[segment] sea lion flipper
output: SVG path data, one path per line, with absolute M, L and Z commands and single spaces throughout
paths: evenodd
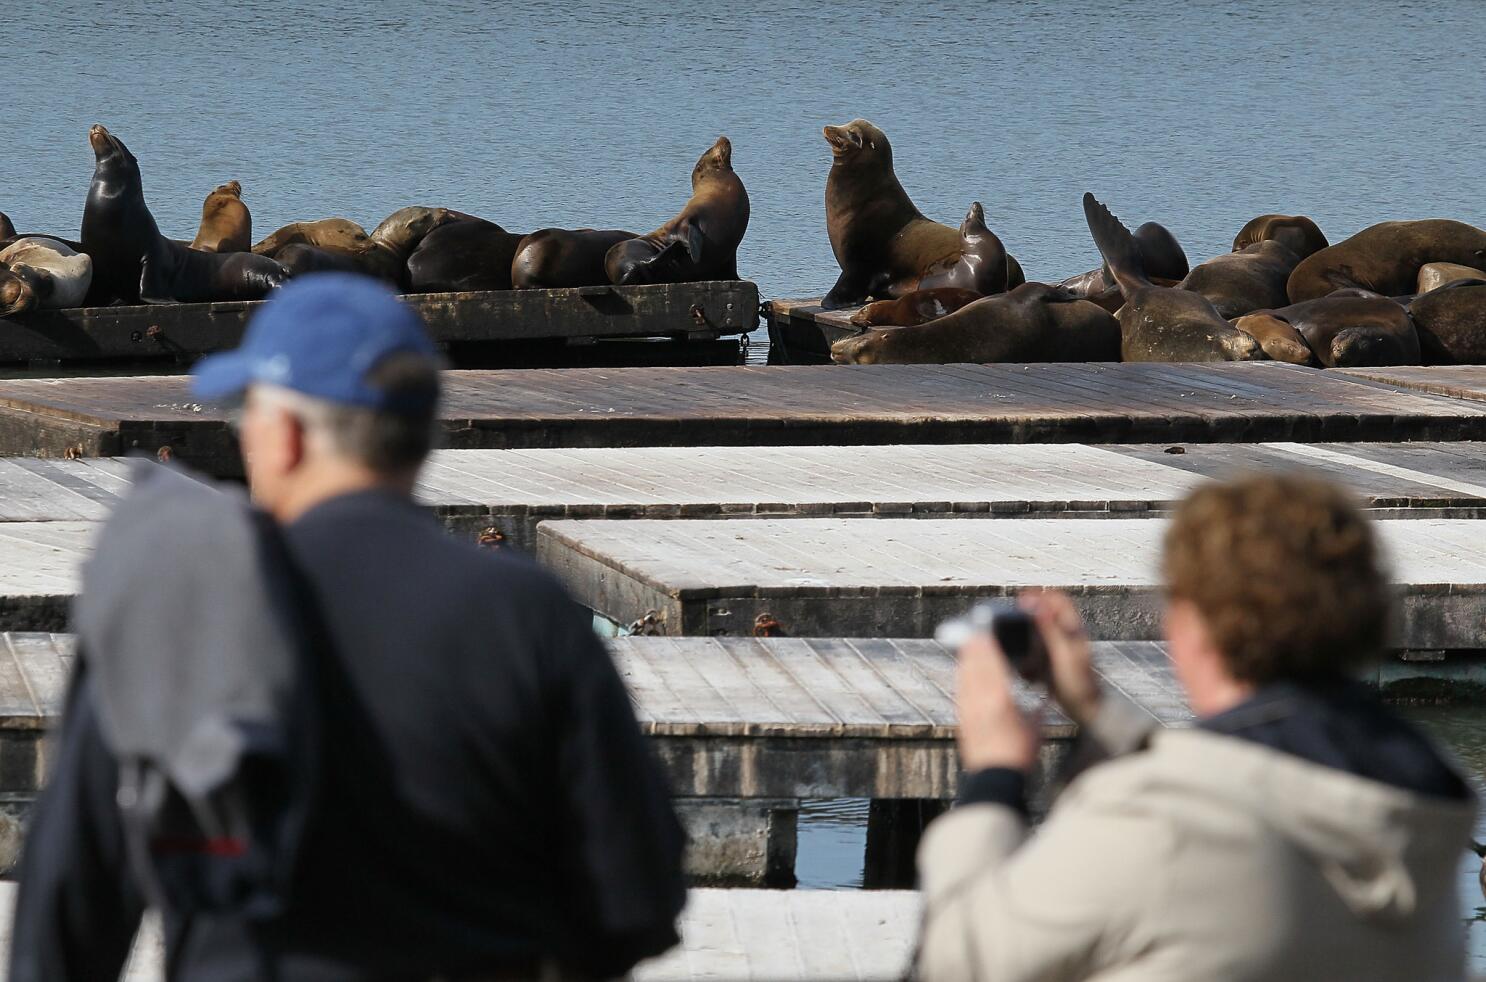
M 690 258 L 693 263 L 700 263 L 702 259 L 704 238 L 700 228 L 696 222 L 688 220 L 684 222 L 679 234 Z
M 1082 197 L 1085 216 L 1094 241 L 1117 284 L 1127 296 L 1135 289 L 1152 285 L 1145 272 L 1137 243 L 1128 228 L 1089 192 Z

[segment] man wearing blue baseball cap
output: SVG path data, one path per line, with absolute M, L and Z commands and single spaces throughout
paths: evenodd
M 685 893 L 681 872 L 682 837 L 664 781 L 638 729 L 623 683 L 591 626 L 591 618 L 549 575 L 523 559 L 449 537 L 411 498 L 416 477 L 433 440 L 439 387 L 439 358 L 415 313 L 371 279 L 318 273 L 282 287 L 252 321 L 241 348 L 201 360 L 193 384 L 201 399 L 242 401 L 240 437 L 253 500 L 276 521 L 319 628 L 313 641 L 322 764 L 285 914 L 266 930 L 206 917 L 172 933 L 172 979 L 261 978 L 262 945 L 273 946 L 273 978 L 286 982 L 354 979 L 471 980 L 610 977 L 671 946 Z M 132 934 L 140 903 L 92 881 L 125 873 L 102 868 L 98 850 L 68 849 L 46 913 L 49 951 L 90 944 Z M 117 772 L 100 749 L 67 780 L 106 782 Z M 88 977 L 116 976 L 124 951 L 91 956 Z M 116 841 L 118 829 L 92 829 L 81 841 Z M 48 821 L 78 822 L 52 809 Z M 40 971 L 35 978 L 82 977 Z

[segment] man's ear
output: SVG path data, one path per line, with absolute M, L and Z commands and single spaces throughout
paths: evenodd
M 278 409 L 281 414 L 280 424 L 285 442 L 285 457 L 288 468 L 298 468 L 304 461 L 307 454 L 308 433 L 303 421 L 297 416 L 283 409 Z

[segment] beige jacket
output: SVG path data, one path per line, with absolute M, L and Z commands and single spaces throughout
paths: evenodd
M 1034 836 L 1011 809 L 993 803 L 959 806 L 930 825 L 918 855 L 927 912 L 917 970 L 923 980 L 1158 982 L 1165 980 L 1346 982 L 1459 980 L 1463 976 L 1464 926 L 1454 879 L 1472 826 L 1474 803 L 1424 798 L 1229 736 L 1189 729 L 1148 732 L 1129 705 L 1112 695 L 1091 731 L 1111 751 L 1127 749 L 1149 736 L 1146 750 L 1101 763 L 1072 782 Z

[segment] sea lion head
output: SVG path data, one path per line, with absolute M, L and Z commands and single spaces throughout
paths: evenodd
M 236 180 L 232 180 L 214 189 L 213 195 L 226 195 L 231 197 L 240 199 L 242 190 L 240 182 Z
M 114 164 L 126 170 L 137 170 L 137 160 L 121 139 L 111 134 L 102 124 L 94 124 L 89 131 L 89 141 L 98 164 Z
M 975 201 L 971 206 L 960 226 L 960 232 L 962 240 L 976 238 L 988 234 L 989 230 L 985 223 L 984 211 L 981 202 Z
M 714 144 L 698 159 L 692 174 L 693 187 L 700 181 L 717 174 L 732 172 L 731 161 L 732 144 L 726 136 L 720 136 Z
M 875 364 L 878 358 L 878 350 L 892 331 L 900 328 L 890 328 L 889 331 L 871 331 L 838 340 L 831 345 L 831 356 L 834 363 L 841 364 Z
M 891 164 L 891 147 L 884 133 L 866 119 L 857 119 L 839 126 L 825 126 L 822 131 L 832 150 L 833 163 L 842 165 L 875 160 L 885 160 Z
M 4 264 L 0 264 L 0 317 L 8 316 L 24 312 L 35 305 L 36 299 L 34 292 L 24 280 L 12 272 Z

